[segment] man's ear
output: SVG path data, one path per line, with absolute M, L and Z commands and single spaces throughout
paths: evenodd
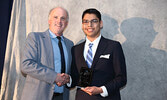
M 50 25 L 50 20 L 48 20 L 48 24 Z
M 69 22 L 67 20 L 66 26 L 67 26 Z

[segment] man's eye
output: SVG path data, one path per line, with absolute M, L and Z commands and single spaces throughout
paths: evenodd
M 99 21 L 95 19 L 90 22 L 96 23 Z
M 62 17 L 61 20 L 63 20 L 63 21 L 67 18 Z
M 87 20 L 83 20 L 83 23 L 89 23 L 89 21 Z

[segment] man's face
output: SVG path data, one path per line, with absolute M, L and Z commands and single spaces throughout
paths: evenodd
M 92 40 L 93 38 L 93 40 L 97 38 L 100 34 L 100 29 L 101 29 L 103 25 L 102 21 L 99 21 L 98 17 L 94 14 L 85 14 L 82 20 L 82 29 L 85 34 L 86 34 L 87 38 Z
M 49 16 L 49 20 L 48 21 L 49 25 L 49 29 L 55 34 L 58 36 L 61 36 L 68 23 L 68 19 L 67 16 L 68 18 L 66 11 L 64 9 L 60 8 L 54 8 L 56 9 L 52 10 Z

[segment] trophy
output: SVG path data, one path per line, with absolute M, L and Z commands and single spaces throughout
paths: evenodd
M 82 87 L 86 87 L 90 85 L 91 84 L 92 76 L 92 69 L 85 67 L 81 67 L 80 72 L 79 82 L 78 86 Z

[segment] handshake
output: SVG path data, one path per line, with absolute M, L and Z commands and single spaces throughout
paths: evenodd
M 56 77 L 55 83 L 56 83 L 58 87 L 59 85 L 59 87 L 65 84 L 70 82 L 70 76 L 69 75 L 65 73 L 60 73 L 62 74 L 58 73 Z

